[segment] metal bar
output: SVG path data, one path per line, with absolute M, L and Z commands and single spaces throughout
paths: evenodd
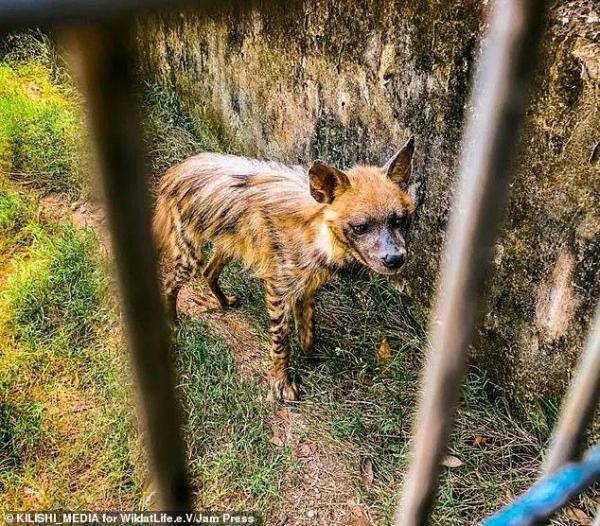
M 490 31 L 483 50 L 471 103 L 473 110 L 463 138 L 459 175 L 459 186 L 454 200 L 443 258 L 435 309 L 431 320 L 430 349 L 424 376 L 424 385 L 412 445 L 412 461 L 405 479 L 403 493 L 395 520 L 396 526 L 418 526 L 426 523 L 437 486 L 440 462 L 454 418 L 454 410 L 463 380 L 468 349 L 484 289 L 484 283 L 499 219 L 507 198 L 510 168 L 518 142 L 518 133 L 524 114 L 546 7 L 544 0 L 497 0 L 492 13 Z
M 600 445 L 589 450 L 581 462 L 577 463 L 566 464 L 552 474 L 543 478 L 512 503 L 504 508 L 482 523 L 482 526 L 534 526 L 544 524 L 550 516 L 561 508 L 574 497 L 593 484 L 596 480 L 600 479 Z
M 171 9 L 179 7 L 204 5 L 206 0 L 0 0 L 0 25 L 11 30 L 15 30 L 25 26 L 36 26 L 58 24 L 81 23 L 97 23 L 109 20 L 119 16 L 141 14 L 145 11 L 167 8 Z
M 167 511 L 182 511 L 190 508 L 190 492 L 186 476 L 185 451 L 180 429 L 180 421 L 170 354 L 170 337 L 157 277 L 154 246 L 150 228 L 150 209 L 140 137 L 137 102 L 133 89 L 134 63 L 132 49 L 133 26 L 128 21 L 114 22 L 110 24 L 66 31 L 63 35 L 68 49 L 72 51 L 72 66 L 80 74 L 89 105 L 92 125 L 99 157 L 106 207 L 110 224 L 113 252 L 117 267 L 130 351 L 139 391 L 139 408 L 146 431 L 145 436 L 158 492 L 160 509 Z
M 586 344 L 585 349 L 570 389 L 563 404 L 558 423 L 555 428 L 549 451 L 544 463 L 544 474 L 550 474 L 566 462 L 576 459 L 581 450 L 583 435 L 592 418 L 600 396 L 600 304 L 596 309 L 595 315 Z

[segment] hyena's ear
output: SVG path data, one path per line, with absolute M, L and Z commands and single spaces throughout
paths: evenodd
M 313 198 L 320 203 L 331 203 L 334 198 L 350 187 L 350 181 L 345 173 L 327 164 L 317 160 L 313 164 L 309 171 L 309 180 L 310 192 Z
M 386 172 L 387 177 L 404 189 L 408 189 L 408 183 L 411 173 L 411 167 L 414 150 L 414 136 L 411 136 L 398 152 L 389 159 L 383 167 Z

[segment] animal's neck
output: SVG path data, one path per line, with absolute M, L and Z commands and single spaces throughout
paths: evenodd
M 330 227 L 326 214 L 322 214 L 317 218 L 315 218 L 315 223 L 313 229 L 314 235 L 312 244 L 315 248 L 324 258 L 327 266 L 331 267 L 343 265 L 346 261 L 348 256 L 345 247 L 339 241 Z

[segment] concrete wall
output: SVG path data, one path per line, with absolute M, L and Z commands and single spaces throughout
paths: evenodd
M 233 152 L 291 162 L 307 162 L 318 157 L 342 167 L 358 162 L 382 163 L 411 133 L 417 137 L 414 192 L 420 203 L 411 240 L 411 258 L 405 273 L 405 291 L 415 312 L 425 320 L 435 284 L 453 187 L 462 122 L 485 13 L 485 3 L 475 0 L 449 2 L 432 0 L 335 2 L 311 0 L 275 9 L 258 4 L 242 11 L 231 6 L 222 14 L 180 14 L 140 22 L 140 40 L 145 78 L 174 91 L 198 134 L 211 130 L 223 148 Z M 600 56 L 598 11 L 586 1 L 565 3 L 551 12 L 535 91 L 528 115 L 507 218 L 497 250 L 487 306 L 474 351 L 476 363 L 529 408 L 544 411 L 545 401 L 556 399 L 564 389 L 600 293 L 600 164 L 589 157 L 600 136 L 599 83 Z

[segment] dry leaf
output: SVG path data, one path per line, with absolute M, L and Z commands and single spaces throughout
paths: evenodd
M 370 523 L 365 512 L 360 505 L 355 502 L 350 500 L 347 504 L 350 511 L 350 516 L 348 521 L 344 523 L 347 526 L 370 526 Z
M 313 442 L 308 441 L 300 444 L 296 448 L 294 453 L 297 458 L 304 458 L 312 456 L 316 452 L 317 448 L 317 444 Z
M 584 511 L 578 508 L 572 507 L 568 507 L 565 512 L 566 516 L 571 520 L 574 520 L 577 524 L 584 525 L 591 525 L 592 521 L 591 517 Z
M 444 466 L 448 468 L 452 469 L 460 467 L 463 463 L 462 462 L 458 457 L 450 455 L 446 455 L 448 456 L 445 456 L 441 463 Z
M 373 464 L 371 460 L 367 458 L 363 458 L 360 462 L 359 469 L 360 467 L 360 475 L 361 481 L 364 487 L 368 489 L 373 485 L 374 477 L 373 468 Z
M 274 445 L 280 447 L 283 445 L 283 442 L 279 436 L 275 435 L 274 435 L 269 438 L 269 442 Z
M 481 436 L 482 435 L 478 435 L 474 437 L 473 442 L 473 446 L 481 448 L 482 447 L 486 444 L 488 440 L 487 437 Z
M 390 365 L 392 354 L 391 356 L 391 351 L 389 343 L 387 337 L 384 337 L 381 343 L 377 354 L 379 366 L 383 369 L 387 369 Z

